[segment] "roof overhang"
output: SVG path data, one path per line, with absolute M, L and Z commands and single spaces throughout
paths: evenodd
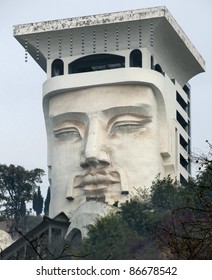
M 132 49 L 140 47 L 149 49 L 152 54 L 156 56 L 163 66 L 164 71 L 168 74 L 171 79 L 176 79 L 179 84 L 183 85 L 194 76 L 201 72 L 205 71 L 205 61 L 180 27 L 166 7 L 156 7 L 152 8 L 143 9 L 112 13 L 98 15 L 48 21 L 18 25 L 14 26 L 14 36 L 45 72 L 47 68 L 47 60 L 62 57 L 89 55 L 93 53 L 110 52 L 117 50 L 117 41 L 119 50 Z M 107 39 L 107 51 L 104 44 Z M 103 32 L 107 32 L 106 37 Z

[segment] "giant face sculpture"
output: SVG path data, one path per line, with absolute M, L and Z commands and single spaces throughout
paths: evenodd
M 101 201 L 112 204 L 116 201 L 122 202 L 128 199 L 135 187 L 150 186 L 152 181 L 158 173 L 164 174 L 163 161 L 160 152 L 158 114 L 157 102 L 153 91 L 149 86 L 133 85 L 114 85 L 107 86 L 92 87 L 58 94 L 50 98 L 49 103 L 47 120 L 48 139 L 50 164 L 51 192 L 50 216 L 53 217 L 62 211 L 70 216 L 80 205 L 87 201 L 94 200 Z

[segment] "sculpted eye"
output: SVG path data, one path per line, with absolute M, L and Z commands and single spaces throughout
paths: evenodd
M 65 141 L 74 141 L 78 140 L 82 138 L 80 133 L 78 129 L 75 127 L 68 127 L 59 129 L 53 131 L 55 136 L 56 137 L 60 140 Z
M 113 134 L 128 134 L 132 133 L 141 132 L 145 131 L 146 127 L 147 124 L 151 122 L 151 120 L 147 119 L 149 120 L 133 121 L 118 121 L 113 124 L 110 133 Z

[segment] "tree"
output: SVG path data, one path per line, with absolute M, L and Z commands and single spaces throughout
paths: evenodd
M 77 255 L 87 255 L 86 259 L 159 259 L 161 258 L 159 249 L 156 238 L 156 227 L 161 220 L 157 212 L 151 211 L 149 202 L 143 200 L 137 196 L 122 204 L 117 212 L 109 215 L 98 220 L 95 224 L 90 226 L 89 229 L 88 237 L 83 240 L 80 250 L 74 253 Z
M 50 187 L 48 187 L 47 193 L 44 204 L 44 213 L 47 217 L 49 215 L 49 211 L 50 197 Z
M 89 226 L 89 230 L 88 237 L 83 240 L 82 244 L 80 249 L 73 254 L 81 256 L 86 255 L 86 259 L 93 259 L 97 260 L 106 259 L 136 259 L 136 254 L 143 245 L 144 244 L 144 240 L 131 230 L 129 226 L 122 219 L 121 215 L 118 213 L 116 214 L 112 214 L 102 218 L 95 223 L 97 224 Z
M 182 186 L 175 180 L 174 180 L 169 176 L 162 179 L 161 180 L 158 176 L 152 183 L 151 190 L 151 203 L 154 208 L 157 208 L 165 211 L 175 209 L 181 205 L 182 205 L 184 199 L 180 192 L 182 188 Z
M 210 151 L 207 156 L 201 156 L 195 161 L 201 166 L 199 169 L 199 173 L 195 179 L 191 179 L 184 188 L 181 186 L 178 191 L 183 202 L 184 203 L 168 212 L 166 217 L 163 220 L 160 228 L 158 232 L 158 238 L 161 244 L 161 249 L 170 257 L 176 259 L 212 259 L 212 182 L 212 155 L 211 151 L 212 147 L 209 143 Z
M 41 177 L 44 175 L 44 171 L 41 169 L 26 170 L 24 167 L 20 166 L 11 165 L 7 166 L 8 165 L 0 165 L 0 206 L 1 214 L 8 218 L 14 218 L 17 225 L 20 218 L 23 213 L 23 202 L 28 202 L 32 200 L 33 194 L 35 190 L 42 181 Z
M 212 259 L 212 199 L 212 182 L 211 180 L 209 189 L 206 184 L 200 186 L 198 181 L 193 181 L 188 183 L 188 186 L 182 190 L 182 194 L 186 202 L 184 206 L 168 212 L 165 218 L 164 218 L 158 231 L 158 239 L 161 245 L 161 249 L 166 253 L 169 258 L 178 259 Z
M 21 217 L 25 217 L 26 215 L 26 204 L 23 198 L 21 199 L 20 214 Z
M 37 217 L 38 216 L 42 213 L 43 207 L 43 196 L 41 194 L 40 185 L 37 190 L 37 192 L 35 191 L 33 195 L 33 209 L 36 213 Z

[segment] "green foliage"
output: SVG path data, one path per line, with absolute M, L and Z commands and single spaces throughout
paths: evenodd
M 37 192 L 35 191 L 33 195 L 33 209 L 36 213 L 37 216 L 41 214 L 43 209 L 43 195 L 42 197 L 40 187 L 39 185 Z
M 124 237 L 123 230 L 124 226 L 120 222 L 120 216 L 118 215 L 113 214 L 109 216 L 108 216 L 97 221 L 95 225 L 91 225 L 89 228 L 89 232 L 88 236 L 84 241 L 84 247 L 82 252 L 84 252 L 81 254 L 88 253 L 89 253 L 89 258 L 94 259 L 106 259 L 110 258 L 113 253 L 117 243 L 118 242 L 119 244 Z
M 34 190 L 35 190 L 42 181 L 41 178 L 44 174 L 43 170 L 37 168 L 33 170 L 27 170 L 20 166 L 10 165 L 9 166 L 5 165 L 0 165 L 0 204 L 1 214 L 8 218 L 14 218 L 17 222 L 23 214 L 23 202 L 28 202 L 32 200 Z
M 207 208 L 208 206 L 210 210 L 211 209 L 212 201 L 212 164 L 209 165 L 207 165 L 206 169 L 199 174 L 199 176 L 197 176 L 197 178 L 193 187 L 193 189 L 196 184 L 196 188 L 195 189 L 198 194 L 199 200 L 199 204 L 202 204 L 203 202 L 202 198 L 204 198 L 204 203 Z
M 21 217 L 25 217 L 26 215 L 26 204 L 23 198 L 21 201 L 20 211 L 20 215 Z
M 161 179 L 160 180 L 158 176 L 155 181 L 153 181 L 151 188 L 151 202 L 154 208 L 157 208 L 165 210 L 171 210 L 181 206 L 183 202 L 183 197 L 180 192 L 183 188 L 178 182 L 173 180 L 169 175 L 168 177 Z
M 44 213 L 47 217 L 49 215 L 49 211 L 50 197 L 50 187 L 48 187 L 47 193 L 44 204 Z
M 77 253 L 77 255 L 87 255 L 87 259 L 144 259 L 144 255 L 146 259 L 151 259 L 153 255 L 151 251 L 153 248 L 155 254 L 155 246 L 150 246 L 146 247 L 146 239 L 142 236 L 140 236 L 135 232 L 124 222 L 120 213 L 116 213 L 103 218 L 96 222 L 96 224 L 89 227 L 89 232 L 88 237 L 84 240 L 82 245 L 80 249 Z
M 87 238 L 83 242 L 80 251 L 75 254 L 80 255 L 84 255 L 88 254 L 87 259 L 159 259 L 160 257 L 159 247 L 155 238 L 155 233 L 157 225 L 160 221 L 160 214 L 151 210 L 148 205 L 148 203 L 142 203 L 137 197 L 121 205 L 120 210 L 97 221 L 96 224 L 89 227 L 89 233 Z
M 138 199 L 133 198 L 129 201 L 127 201 L 121 205 L 121 210 L 122 220 L 126 222 L 132 231 L 136 232 L 138 234 L 149 238 L 151 236 L 154 234 L 156 226 L 158 221 L 160 221 L 160 213 L 156 212 L 152 209 L 150 207 L 148 204 L 138 200 Z
M 212 171 L 207 165 L 207 168 L 201 171 L 195 180 L 190 180 L 185 187 L 181 187 L 179 192 L 181 198 L 184 202 L 183 206 L 170 211 L 162 221 L 160 229 L 158 231 L 158 238 L 161 243 L 161 248 L 170 258 L 181 259 L 212 259 L 212 184 Z

